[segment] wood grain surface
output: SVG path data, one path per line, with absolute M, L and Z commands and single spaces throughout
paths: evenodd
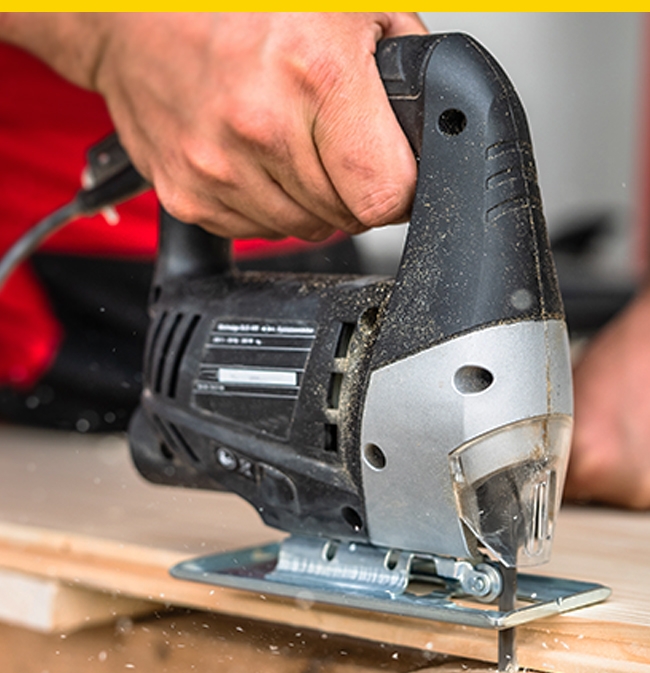
M 0 625 L 0 658 L 3 673 L 96 673 L 252 673 L 409 673 L 413 671 L 429 671 L 433 673 L 488 673 L 495 670 L 493 666 L 412 649 L 349 638 L 202 612 L 176 610 L 162 612 L 144 619 L 121 619 L 113 624 L 86 629 L 69 635 L 46 635 L 22 629 Z M 26 660 L 25 651 L 32 655 Z
M 482 630 L 293 601 L 180 581 L 168 577 L 167 568 L 178 561 L 195 555 L 223 551 L 278 539 L 279 533 L 264 526 L 250 506 L 234 496 L 153 486 L 142 481 L 131 467 L 124 441 L 115 437 L 98 438 L 4 428 L 0 433 L 0 566 L 109 593 L 230 614 L 242 619 L 253 619 L 431 652 L 438 652 L 495 662 L 497 641 L 493 633 Z M 520 664 L 537 670 L 571 673 L 602 671 L 633 673 L 650 672 L 650 515 L 595 508 L 567 508 L 561 513 L 552 563 L 535 571 L 607 584 L 615 591 L 609 602 L 518 628 Z
M 69 632 L 95 624 L 114 620 L 123 617 L 130 617 L 153 612 L 159 607 L 156 603 L 104 591 L 99 591 L 62 581 L 54 577 L 45 577 L 31 573 L 21 572 L 0 567 L 0 621 L 42 632 Z

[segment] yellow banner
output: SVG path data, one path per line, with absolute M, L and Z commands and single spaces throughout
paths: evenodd
M 280 3 L 244 1 L 233 3 L 199 0 L 193 0 L 183 3 L 168 1 L 140 0 L 132 3 L 122 0 L 100 0 L 96 2 L 86 2 L 79 0 L 4 0 L 1 4 L 5 11 L 180 11 L 256 11 L 305 11 L 305 3 L 289 2 Z M 623 3 L 601 2 L 593 2 L 528 1 L 524 2 L 511 0 L 473 0 L 465 3 L 463 7 L 464 11 L 499 12 L 607 12 L 611 11 L 624 12 L 639 12 L 650 8 L 650 0 L 629 0 Z M 308 11 L 392 11 L 388 8 L 362 3 L 327 2 L 322 5 L 309 4 Z M 426 11 L 439 11 L 440 7 L 433 4 Z

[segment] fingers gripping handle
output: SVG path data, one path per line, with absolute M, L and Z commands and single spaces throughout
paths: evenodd
M 394 110 L 415 153 L 419 158 L 422 142 L 423 116 L 423 94 L 425 68 L 428 55 L 442 36 L 412 37 L 390 39 L 379 41 L 376 55 L 377 65 Z M 183 275 L 202 275 L 208 270 L 215 274 L 228 272 L 232 267 L 230 256 L 230 241 L 208 233 L 197 227 L 189 228 L 161 208 L 159 253 L 156 268 L 155 285 L 162 286 L 167 279 Z
M 417 157 L 419 157 L 422 145 L 423 117 L 423 93 L 427 60 L 431 52 L 444 36 L 413 36 L 379 41 L 376 55 L 377 65 L 396 115 Z M 208 268 L 214 273 L 226 273 L 231 269 L 230 252 L 230 242 L 217 236 L 209 234 L 194 226 L 188 231 L 183 230 L 184 225 L 163 210 L 161 212 L 161 238 L 156 275 L 156 284 L 161 286 L 168 277 L 182 275 L 202 275 Z M 218 260 L 210 259 L 216 253 Z

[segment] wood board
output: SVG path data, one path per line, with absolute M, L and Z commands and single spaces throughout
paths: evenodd
M 46 634 L 0 625 L 0 658 L 3 673 L 70 673 L 77 670 L 86 673 L 125 673 L 143 671 L 161 673 L 326 673 L 479 673 L 494 672 L 494 667 L 476 662 L 454 659 L 441 655 L 350 638 L 285 627 L 209 613 L 175 609 L 143 619 L 122 619 L 113 624 L 87 628 L 69 635 Z
M 46 633 L 53 632 L 63 632 L 68 633 L 78 629 L 124 617 L 130 617 L 153 612 L 159 605 L 151 601 L 132 598 L 104 591 L 93 590 L 53 578 L 0 568 L 0 621 Z
M 293 601 L 174 580 L 166 572 L 171 565 L 188 557 L 277 540 L 279 533 L 265 527 L 249 505 L 231 495 L 157 487 L 143 482 L 132 469 L 123 440 L 113 437 L 97 438 L 11 429 L 0 430 L 0 566 L 116 594 L 227 613 L 243 618 L 261 620 L 493 662 L 496 657 L 496 638 L 493 632 Z M 520 664 L 540 670 L 582 673 L 600 671 L 650 672 L 650 515 L 604 509 L 568 508 L 560 516 L 553 561 L 535 572 L 601 582 L 612 587 L 615 595 L 607 603 L 518 628 Z

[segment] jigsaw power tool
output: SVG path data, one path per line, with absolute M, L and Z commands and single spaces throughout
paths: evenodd
M 571 368 L 563 309 L 546 232 L 530 137 L 522 105 L 504 71 L 476 40 L 459 33 L 388 39 L 379 43 L 376 59 L 390 102 L 419 162 L 417 188 L 401 263 L 395 278 L 243 273 L 232 267 L 230 242 L 161 213 L 161 238 L 150 302 L 151 323 L 145 355 L 143 400 L 130 425 L 133 460 L 145 478 L 161 484 L 232 491 L 251 502 L 266 523 L 291 534 L 282 544 L 189 561 L 172 570 L 179 577 L 283 595 L 310 595 L 316 600 L 500 630 L 500 669 L 514 669 L 514 625 L 604 598 L 609 591 L 597 585 L 521 575 L 516 590 L 516 568 L 548 560 L 566 470 L 572 426 Z M 98 184 L 134 172 L 114 136 L 90 152 L 91 172 Z M 457 596 L 495 604 L 493 608 L 454 602 Z M 430 583 L 425 594 L 409 590 L 414 580 Z
M 188 562 L 173 570 L 177 576 L 291 595 L 307 589 L 319 600 L 485 625 L 501 628 L 501 668 L 513 668 L 513 633 L 508 627 L 525 619 L 577 605 L 544 580 L 520 579 L 520 596 L 538 596 L 539 612 L 514 616 L 515 568 L 548 560 L 568 460 L 572 423 L 571 369 L 563 309 L 547 237 L 527 121 L 519 99 L 502 69 L 478 43 L 465 35 L 451 34 L 389 40 L 379 43 L 376 60 L 391 103 L 419 161 L 417 189 L 401 263 L 395 278 L 241 273 L 232 267 L 229 242 L 162 214 L 160 249 L 151 296 L 151 324 L 145 358 L 145 389 L 129 433 L 135 464 L 147 479 L 160 483 L 234 491 L 252 503 L 266 523 L 292 534 L 281 546 Z M 450 610 L 450 594 L 500 602 L 501 612 Z M 413 578 L 443 582 L 447 596 L 416 597 L 407 588 Z M 569 589 L 584 601 L 604 597 L 592 586 Z
M 397 278 L 241 273 L 231 266 L 230 242 L 162 214 L 161 240 L 150 303 L 151 323 L 145 357 L 145 390 L 130 432 L 135 465 L 152 482 L 231 490 L 250 501 L 267 524 L 302 537 L 346 541 L 479 562 L 486 555 L 508 567 L 547 561 L 568 456 L 572 423 L 571 374 L 563 310 L 546 233 L 528 128 L 520 102 L 502 70 L 475 41 L 457 34 L 381 42 L 376 59 L 393 108 L 419 159 L 419 176 L 409 229 Z

